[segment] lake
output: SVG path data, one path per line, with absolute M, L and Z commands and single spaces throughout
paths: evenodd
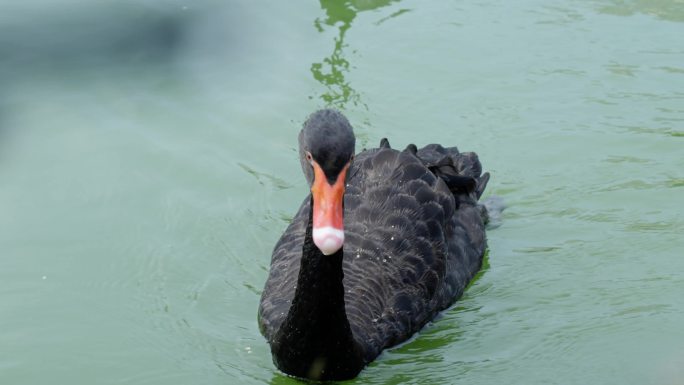
M 488 232 L 489 251 L 484 269 L 459 302 L 404 345 L 386 351 L 351 384 L 684 384 L 684 4 L 681 0 L 616 0 L 439 2 L 376 0 L 287 2 L 142 0 L 30 1 L 3 4 L 0 23 L 0 384 L 299 384 L 276 370 L 256 321 L 258 303 L 268 270 L 272 248 L 308 191 L 298 161 L 296 137 L 307 115 L 327 105 L 343 110 L 356 130 L 358 148 L 377 146 L 383 136 L 396 148 L 435 142 L 478 153 L 485 169 L 493 174 L 485 196 L 498 195 L 508 204 L 501 225 Z

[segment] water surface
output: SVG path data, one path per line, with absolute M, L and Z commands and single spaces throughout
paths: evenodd
M 41 2 L 32 0 L 2 7 L 0 25 L 0 384 L 154 384 L 297 383 L 274 369 L 267 344 L 258 332 L 255 314 L 274 245 L 307 191 L 296 154 L 296 134 L 308 113 L 328 105 L 342 109 L 355 127 L 360 147 L 373 146 L 386 136 L 395 147 L 436 142 L 478 152 L 492 178 L 487 193 L 502 196 L 508 203 L 502 226 L 489 232 L 489 263 L 461 301 L 408 343 L 384 353 L 354 382 L 377 384 L 681 384 L 684 378 L 684 208 L 684 5 L 678 0 L 477 2 L 364 1 L 274 2 L 82 1 Z

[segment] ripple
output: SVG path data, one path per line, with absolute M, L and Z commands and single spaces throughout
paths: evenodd
M 666 181 L 666 185 L 671 188 L 673 188 L 684 187 L 684 178 L 671 178 Z M 681 136 L 684 136 L 684 132 L 683 135 Z
M 647 190 L 651 189 L 656 190 L 660 190 L 663 188 L 678 188 L 684 186 L 684 178 L 669 178 L 656 181 L 645 181 L 637 179 L 621 182 L 597 189 L 596 192 L 608 192 L 622 190 Z
M 293 186 L 292 184 L 278 177 L 269 174 L 264 172 L 259 172 L 243 163 L 239 162 L 237 164 L 244 170 L 251 175 L 257 180 L 259 184 L 264 185 L 268 184 L 278 190 L 284 190 L 292 188 Z
M 547 253 L 559 250 L 560 250 L 564 247 L 558 246 L 538 246 L 534 247 L 529 247 L 517 249 L 512 250 L 515 252 L 530 253 Z
M 684 8 L 679 0 L 661 0 L 657 1 L 641 0 L 628 0 L 624 1 L 616 0 L 612 0 L 610 5 L 603 6 L 599 8 L 599 12 L 616 16 L 631 16 L 638 13 L 654 16 L 664 20 L 679 22 L 684 22 Z
M 602 161 L 612 163 L 627 163 L 648 164 L 652 164 L 655 162 L 650 159 L 641 158 L 633 156 L 610 156 Z
M 613 63 L 606 66 L 607 70 L 616 75 L 621 75 L 625 76 L 634 77 L 639 67 L 634 65 L 625 65 L 617 63 Z
M 667 72 L 675 74 L 684 74 L 684 68 L 676 67 L 660 66 L 662 67 L 657 67 L 660 69 Z
M 665 304 L 650 304 L 646 305 L 631 306 L 626 308 L 618 311 L 614 313 L 614 316 L 619 317 L 627 317 L 629 318 L 639 316 L 651 316 L 660 314 L 671 310 L 673 306 Z
M 676 223 L 667 221 L 653 221 L 649 222 L 645 221 L 637 221 L 629 224 L 625 226 L 625 230 L 633 232 L 655 232 L 672 231 L 676 231 L 677 227 Z
M 381 19 L 374 24 L 376 25 L 380 25 L 385 22 L 389 20 L 412 11 L 412 9 L 401 9 L 399 10 L 394 12 L 388 16 Z

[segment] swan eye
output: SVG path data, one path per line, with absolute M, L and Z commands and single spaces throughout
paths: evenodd
M 305 157 L 307 161 L 311 164 L 312 164 L 313 160 L 311 153 L 307 151 L 305 154 Z

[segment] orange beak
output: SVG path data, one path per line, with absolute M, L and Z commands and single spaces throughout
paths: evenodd
M 331 185 L 328 181 L 322 168 L 314 161 L 312 161 L 314 172 L 314 181 L 311 189 L 313 200 L 313 238 L 314 242 L 324 255 L 330 255 L 336 252 L 342 247 L 344 240 L 343 217 L 343 200 L 345 189 L 346 174 L 350 165 L 348 163 L 339 174 L 336 181 Z

